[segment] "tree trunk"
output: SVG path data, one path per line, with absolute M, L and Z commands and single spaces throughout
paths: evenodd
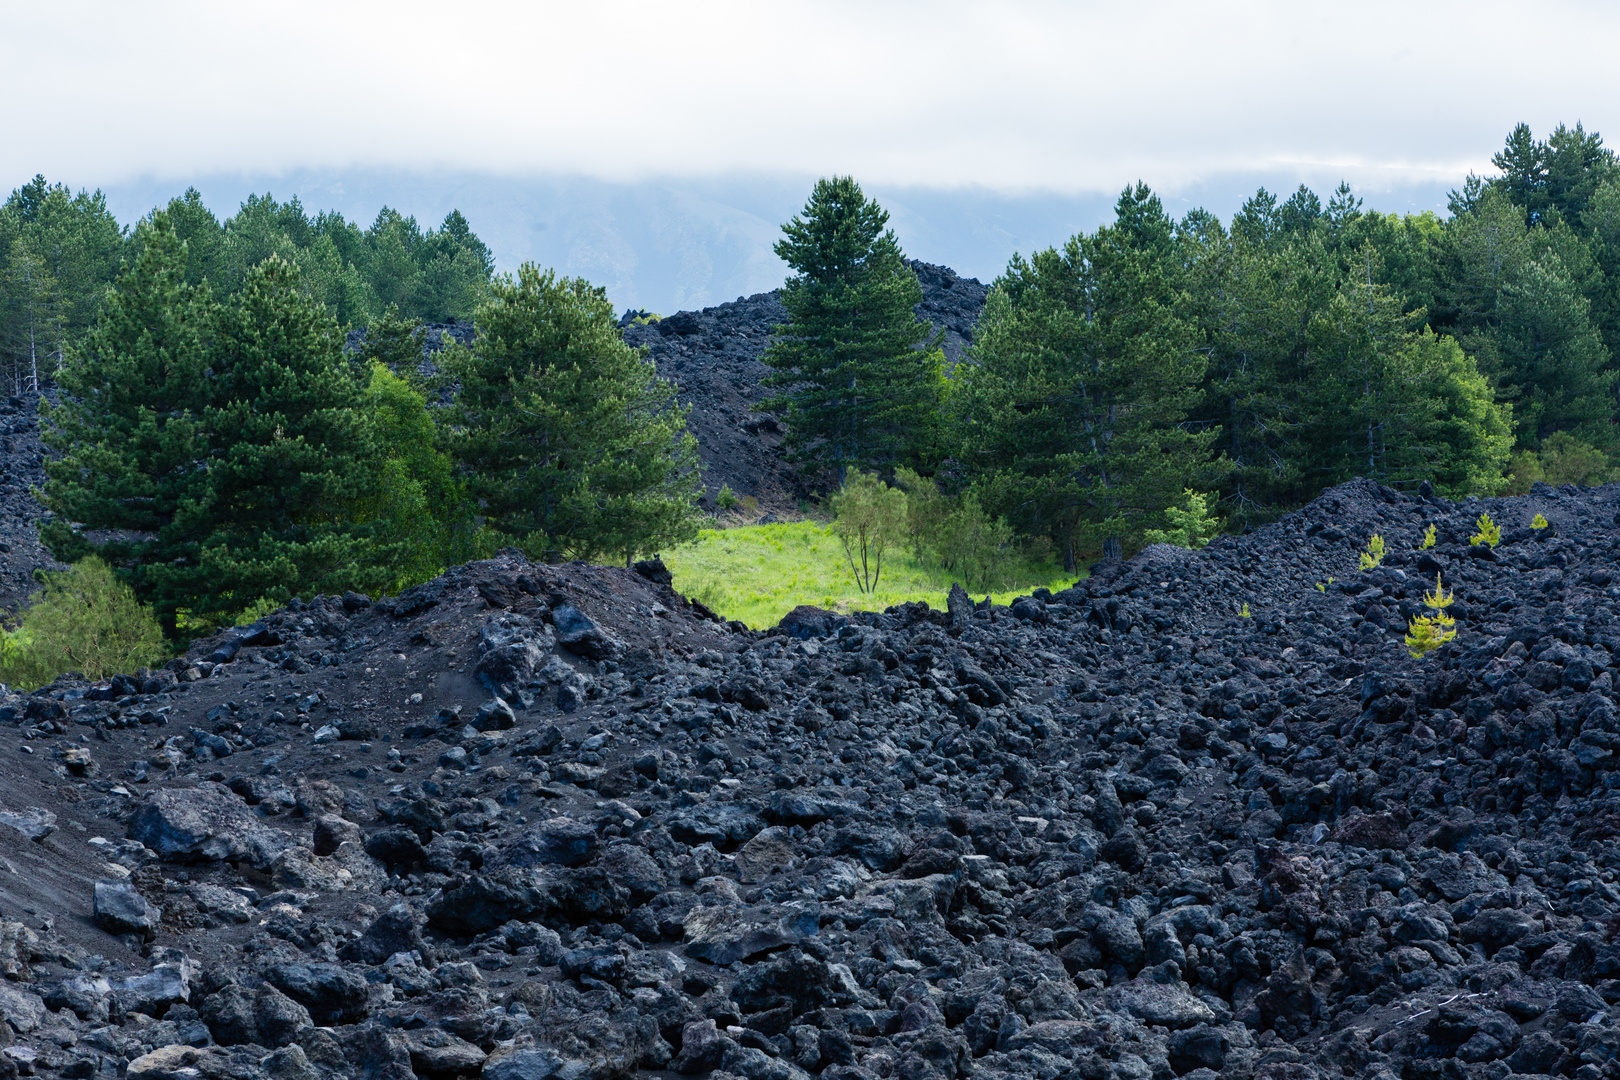
M 1103 561 L 1112 562 L 1122 561 L 1122 542 L 1118 536 L 1111 536 L 1104 539 L 1103 550 Z

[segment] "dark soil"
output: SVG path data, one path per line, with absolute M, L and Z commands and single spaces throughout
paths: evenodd
M 66 1077 L 604 1077 L 656 1070 L 743 1077 L 1400 1077 L 1613 1076 L 1620 1037 L 1620 772 L 1616 772 L 1620 486 L 1455 504 L 1355 482 L 1274 524 L 1195 553 L 1156 546 L 1067 590 L 989 609 L 958 593 L 944 613 L 916 604 L 851 619 L 804 608 L 765 633 L 728 628 L 661 585 L 659 568 L 543 567 L 507 553 L 377 605 L 357 596 L 317 599 L 197 646 L 168 670 L 92 685 L 69 681 L 1 704 L 0 997 L 13 1041 L 0 1060 Z M 1400 638 L 1437 571 L 1456 595 L 1457 641 L 1418 661 Z M 1375 531 L 1389 543 L 1385 566 L 1362 574 L 1355 555 Z M 1485 510 L 1504 526 L 1496 550 L 1469 546 Z

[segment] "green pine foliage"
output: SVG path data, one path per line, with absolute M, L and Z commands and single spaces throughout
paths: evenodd
M 224 622 L 261 600 L 359 589 L 377 593 L 421 571 L 404 536 L 390 535 L 377 513 L 374 494 L 398 479 L 367 396 L 365 377 L 343 354 L 343 336 L 322 305 L 303 290 L 297 268 L 274 256 L 253 269 L 231 302 L 218 304 L 207 286 L 187 282 L 187 249 L 162 213 L 138 227 L 138 255 L 105 300 L 106 311 L 81 350 L 72 352 L 61 374 L 62 401 L 43 409 L 46 443 L 61 456 L 47 465 L 46 503 L 55 516 L 40 529 L 43 541 L 64 562 L 95 554 L 114 566 L 143 602 L 151 604 L 168 634 L 178 634 L 182 614 L 197 628 Z
M 893 230 L 886 229 L 888 214 L 848 176 L 818 181 L 803 211 L 786 224 L 775 251 L 794 271 L 780 294 L 790 317 L 762 359 L 776 372 L 767 382 L 785 391 L 773 404 L 787 414 L 789 445 L 797 461 L 838 472 L 932 462 L 936 458 L 941 397 L 944 390 L 943 354 L 913 310 L 923 295 L 915 274 L 906 264 Z
M 93 680 L 159 663 L 167 653 L 162 632 L 150 609 L 139 603 L 132 589 L 118 580 L 105 562 L 92 556 L 63 571 L 42 571 L 44 588 L 33 596 L 17 627 L 0 630 L 0 679 L 19 689 L 30 690 L 49 683 L 65 672 L 77 672 Z
M 471 349 L 447 350 L 442 363 L 459 385 L 454 406 L 443 410 L 447 442 L 472 494 L 481 501 L 492 524 L 537 557 L 612 558 L 624 561 L 693 539 L 697 531 L 696 501 L 701 491 L 695 442 L 685 429 L 685 410 L 676 402 L 674 386 L 660 379 L 645 355 L 623 342 L 605 290 L 525 264 L 516 278 L 503 277 L 490 286 L 475 315 L 479 335 Z
M 1186 488 L 1184 505 L 1165 508 L 1165 516 L 1171 527 L 1165 530 L 1150 529 L 1143 534 L 1144 544 L 1165 543 L 1191 549 L 1202 549 L 1220 532 L 1222 523 L 1219 517 L 1211 513 L 1213 498 L 1209 495 Z
M 1119 552 L 1124 540 L 1136 541 L 1188 487 L 1208 473 L 1215 427 L 1196 430 L 1183 422 L 1198 399 L 1206 364 L 1193 325 L 1183 317 L 1172 229 L 1157 197 L 1140 184 L 1120 196 L 1116 223 L 1025 259 L 1015 258 L 987 301 L 972 354 L 974 363 L 960 371 L 950 400 L 957 459 L 968 464 L 987 513 L 1008 518 L 1022 533 L 1050 536 L 1071 569 L 1082 549 Z

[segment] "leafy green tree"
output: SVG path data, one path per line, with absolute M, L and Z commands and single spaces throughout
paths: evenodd
M 479 333 L 473 348 L 448 350 L 442 364 L 459 386 L 455 404 L 444 411 L 449 446 L 473 495 L 481 501 L 492 524 L 536 556 L 592 558 L 611 553 L 626 560 L 695 538 L 697 527 L 696 501 L 701 492 L 696 449 L 671 384 L 660 379 L 643 354 L 623 342 L 605 290 L 524 264 L 516 278 L 503 277 L 490 286 L 475 315 Z
M 64 571 L 44 571 L 44 588 L 33 596 L 16 629 L 0 629 L 0 678 L 21 689 L 30 690 L 49 683 L 64 672 L 76 672 L 95 680 L 157 663 L 167 654 L 161 629 L 149 609 L 139 603 L 130 587 L 118 581 L 106 563 L 92 556 Z
M 889 487 L 876 474 L 850 470 L 839 490 L 828 498 L 828 507 L 834 516 L 832 530 L 840 540 L 857 589 L 866 594 L 874 593 L 880 584 L 884 556 L 889 545 L 901 541 L 905 535 L 907 496 L 903 490 Z
M 1196 328 L 1181 316 L 1171 225 L 1157 197 L 1141 184 L 1121 194 L 1114 224 L 1024 260 L 1015 257 L 987 300 L 973 353 L 976 363 L 961 373 L 953 396 L 961 459 L 969 465 L 988 512 L 1007 517 L 1028 534 L 1049 534 L 1064 553 L 1065 568 L 1074 568 L 1078 550 L 1095 543 L 1117 557 L 1126 538 L 1153 524 L 1206 467 L 1215 430 L 1191 431 L 1182 423 L 1199 396 L 1206 360 L 1196 349 Z
M 1502 289 L 1495 342 L 1498 350 L 1504 394 L 1514 400 L 1521 444 L 1534 447 L 1551 434 L 1564 430 L 1591 444 L 1612 450 L 1616 442 L 1613 426 L 1615 372 L 1609 366 L 1610 357 L 1589 317 L 1589 304 L 1570 284 L 1556 255 L 1529 262 L 1517 281 Z
M 944 385 L 943 354 L 913 310 L 921 298 L 921 286 L 902 255 L 896 235 L 886 227 L 889 215 L 848 176 L 818 181 L 803 211 L 786 224 L 774 250 L 794 271 L 780 295 L 790 318 L 762 359 L 776 372 L 767 382 L 786 391 L 770 407 L 786 410 L 790 445 L 797 461 L 838 471 L 928 463 L 937 453 L 939 410 Z

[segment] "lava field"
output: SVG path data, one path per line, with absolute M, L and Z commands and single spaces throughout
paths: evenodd
M 1356 481 L 1273 524 L 1194 552 L 1156 545 L 1061 592 L 990 607 L 956 591 L 945 611 L 918 604 L 849 617 L 802 607 L 769 631 L 727 624 L 672 592 L 657 561 L 629 569 L 534 565 L 508 552 L 389 599 L 318 597 L 197 645 L 166 668 L 91 684 L 71 679 L 0 703 L 0 1072 L 72 1077 L 597 1079 L 643 1073 L 728 1078 L 1236 1078 L 1616 1076 L 1620 1028 L 1616 664 L 1620 487 L 1453 503 Z M 1401 638 L 1437 573 L 1455 595 L 1456 642 L 1414 660 Z M 1390 552 L 1381 568 L 1357 571 L 1357 553 L 1376 532 Z M 1495 549 L 1469 544 L 1486 511 L 1503 527 Z

